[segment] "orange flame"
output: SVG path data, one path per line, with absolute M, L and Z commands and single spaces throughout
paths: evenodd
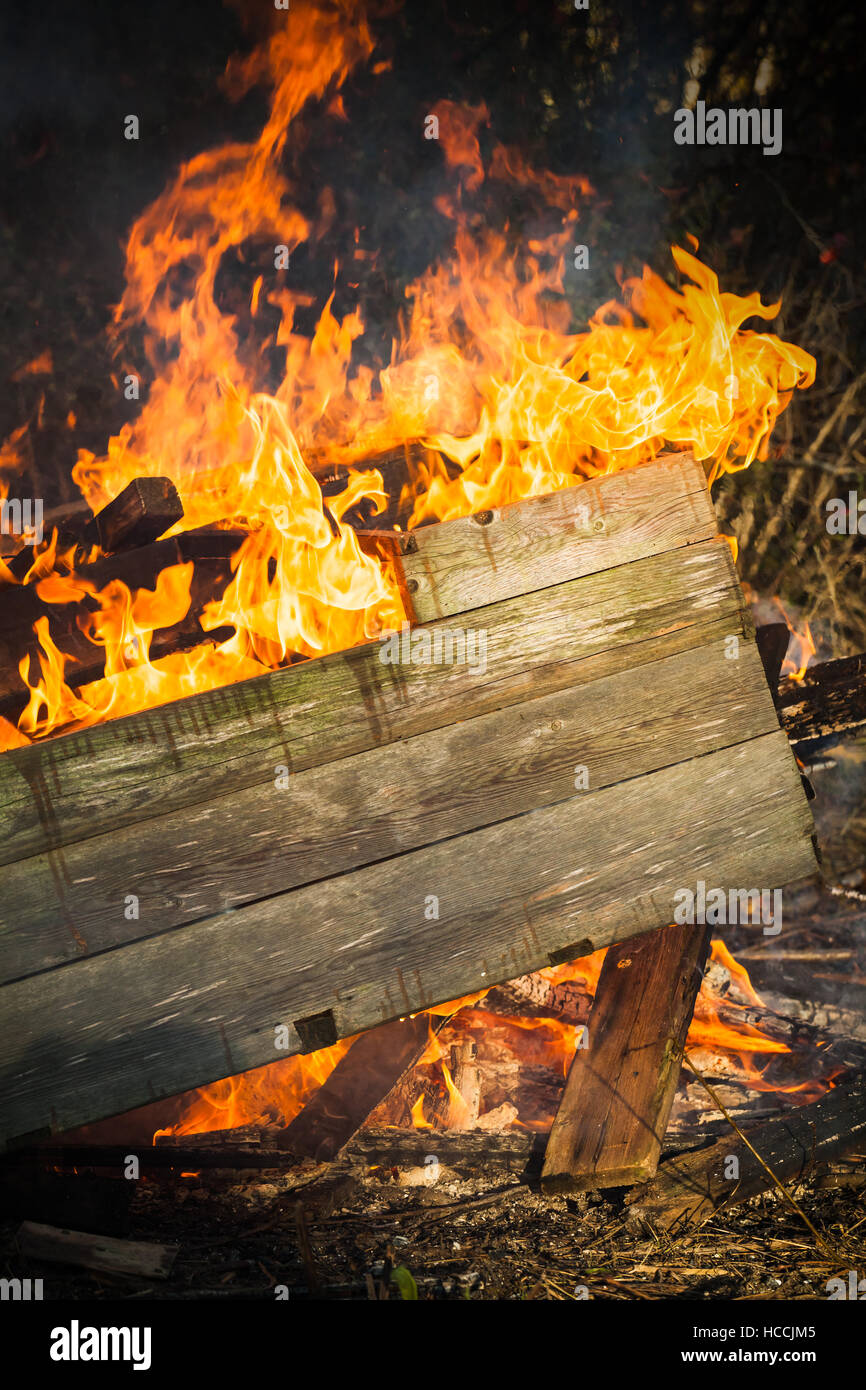
M 510 1049 L 523 1065 L 540 1065 L 566 1076 L 583 1035 L 582 1027 L 552 1018 L 503 1017 L 478 1007 L 487 990 L 428 1010 L 428 1041 L 412 1075 L 428 1084 L 437 1082 L 452 1105 L 441 1107 L 435 1123 L 425 1116 L 426 1093 L 422 1090 L 409 1108 L 413 1128 L 458 1127 L 467 1108 L 453 1080 L 448 1062 L 448 1048 L 433 1029 L 433 1016 L 446 1014 L 483 1046 L 484 1036 L 493 1028 L 508 1036 Z M 355 1040 L 348 1038 L 318 1052 L 279 1061 L 188 1094 L 182 1120 L 157 1133 L 189 1134 L 248 1125 L 289 1124 Z M 821 1095 L 832 1081 L 832 1075 L 796 1084 L 771 1082 L 753 1060 L 791 1053 L 789 1047 L 744 1018 L 737 1020 L 735 1011 L 764 1006 L 744 967 L 736 961 L 723 941 L 713 940 L 710 958 L 725 966 L 747 1004 L 727 998 L 729 1019 L 720 1019 L 717 998 L 709 981 L 704 978 L 687 1036 L 686 1050 L 704 1049 L 712 1056 L 725 1054 L 727 1066 L 752 1089 L 798 1095 L 803 1102 Z M 583 959 L 537 972 L 554 985 L 578 978 L 593 995 L 606 951 L 602 949 Z M 512 1122 L 523 1127 L 544 1127 L 551 1117 L 519 1116 Z
M 225 87 L 236 98 L 258 82 L 271 86 L 270 112 L 258 139 L 209 150 L 188 162 L 133 226 L 126 249 L 126 288 L 114 316 L 117 347 L 131 328 L 142 334 L 148 361 L 148 395 L 137 419 L 110 440 L 104 457 L 81 449 L 73 476 L 90 505 L 101 507 L 137 475 L 170 474 L 182 496 L 185 526 L 229 525 L 247 532 L 225 593 L 206 605 L 200 621 L 207 630 L 231 624 L 235 637 L 134 671 L 116 657 L 132 629 L 146 647 L 140 597 L 112 584 L 97 595 L 101 620 L 87 634 L 106 651 L 105 683 L 80 693 L 68 686 L 63 655 L 42 632 L 39 676 L 21 671 L 31 697 L 18 728 L 36 738 L 244 678 L 258 670 L 352 646 L 400 625 L 403 613 L 394 577 L 377 558 L 364 552 L 343 516 L 362 498 L 381 511 L 386 495 L 376 468 L 355 468 L 342 494 L 325 504 L 314 471 L 321 461 L 354 464 L 411 439 L 424 442 L 427 460 L 408 484 L 412 526 L 575 485 L 585 478 L 649 461 L 665 448 L 693 450 L 712 478 L 766 456 L 770 431 L 794 389 L 814 380 L 815 359 L 793 344 L 742 327 L 749 318 L 773 319 L 780 306 L 720 291 L 717 277 L 691 253 L 675 246 L 672 258 L 685 283 L 676 290 L 650 270 L 622 282 L 622 301 L 602 305 L 583 332 L 570 331 L 563 281 L 581 204 L 594 195 L 585 178 L 534 170 L 520 152 L 493 142 L 486 158 L 479 138 L 488 110 L 443 101 L 433 108 L 451 187 L 435 204 L 454 226 L 454 250 L 407 289 L 408 317 L 387 364 L 377 371 L 352 355 L 365 326 L 357 309 L 337 317 L 332 292 L 310 337 L 297 328 L 297 315 L 313 303 L 286 274 L 297 246 L 320 239 L 334 218 L 334 198 L 324 189 L 315 216 L 299 212 L 288 172 L 292 124 L 309 102 L 323 102 L 325 120 L 344 120 L 340 89 L 355 66 L 370 59 L 376 45 L 359 0 L 299 1 L 268 42 L 227 68 Z M 516 249 L 478 208 L 502 184 L 522 190 L 555 230 Z M 250 273 L 247 316 L 223 311 L 215 288 L 222 267 L 252 245 L 275 247 L 274 269 Z M 170 584 L 148 605 L 152 632 L 178 600 Z M 279 326 L 266 335 L 263 304 L 274 310 Z M 352 260 L 370 258 L 356 231 Z M 48 571 L 39 563 L 26 578 L 32 583 Z
M 298 246 L 321 239 L 334 218 L 335 198 L 323 188 L 315 214 L 301 214 L 287 166 L 296 156 L 292 125 L 311 102 L 324 103 L 324 120 L 345 121 L 341 89 L 355 66 L 370 59 L 376 44 L 359 0 L 297 0 L 270 41 L 227 68 L 225 88 L 235 98 L 261 82 L 272 89 L 268 116 L 258 139 L 210 149 L 186 163 L 131 229 L 126 250 L 126 283 L 112 329 L 119 352 L 130 329 L 144 341 L 149 387 L 139 416 L 108 442 L 104 456 L 81 450 L 72 476 L 91 507 L 102 507 L 137 476 L 171 475 L 184 502 L 184 527 L 228 526 L 245 532 L 226 591 L 199 615 L 206 632 L 231 624 L 235 636 L 150 662 L 151 635 L 185 617 L 190 603 L 191 565 L 166 568 L 151 593 L 112 581 L 99 592 L 59 549 L 56 532 L 38 551 L 26 580 L 54 603 L 89 599 L 81 630 L 103 654 L 104 677 L 77 690 L 67 681 L 71 658 L 58 648 L 43 617 L 36 624 L 39 670 L 26 658 L 18 669 L 29 696 L 16 728 L 0 722 L 0 749 L 246 678 L 285 662 L 347 648 L 400 626 L 404 616 L 393 572 L 362 548 L 345 516 L 363 499 L 380 512 L 386 503 L 382 474 L 363 462 L 383 450 L 419 440 L 428 452 L 406 486 L 412 527 L 576 485 L 585 479 L 647 462 L 665 449 L 692 450 L 712 480 L 767 456 L 770 433 L 795 388 L 812 384 L 816 361 L 798 346 L 743 327 L 749 319 L 773 320 L 780 306 L 721 291 L 716 275 L 691 252 L 671 248 L 682 283 L 675 289 L 650 269 L 621 281 L 621 300 L 601 305 L 582 332 L 573 331 L 563 290 L 581 205 L 594 196 L 587 179 L 532 169 L 520 152 L 493 142 L 486 160 L 479 135 L 490 113 L 443 100 L 434 110 L 450 185 L 434 205 L 453 224 L 453 250 L 407 288 L 407 315 L 387 364 L 375 371 L 355 348 L 365 333 L 361 311 L 335 312 L 340 266 L 311 336 L 299 328 L 299 314 L 315 302 L 286 275 Z M 353 1041 L 346 1039 L 321 1053 L 276 1063 L 199 1091 L 177 1132 L 222 1128 L 276 1116 L 286 1124 Z M 553 229 L 516 249 L 480 210 L 492 187 L 519 188 Z M 240 314 L 221 309 L 216 284 L 222 268 L 254 245 L 274 248 L 273 268 L 252 267 Z M 514 1027 L 567 1068 L 578 1031 L 549 1020 L 520 1020 Z M 342 493 L 325 501 L 315 473 L 320 461 L 353 465 Z M 594 988 L 603 952 L 546 973 L 552 984 L 579 977 Z M 0 450 L 0 470 L 19 469 L 24 426 Z M 746 1054 L 775 1050 L 746 1028 L 729 1040 Z M 347 250 L 351 277 L 370 255 L 357 231 Z M 482 993 L 460 1003 L 483 1024 Z M 443 1057 L 431 1029 L 428 1063 Z M 695 1027 L 712 1030 L 708 1009 Z

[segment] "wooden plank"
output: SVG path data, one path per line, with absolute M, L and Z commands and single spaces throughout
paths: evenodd
M 149 545 L 183 517 L 183 507 L 174 484 L 170 479 L 162 477 L 142 477 L 134 480 L 96 515 L 90 515 L 89 509 L 75 521 L 68 518 L 58 528 L 58 552 L 76 546 L 76 564 L 85 560 L 92 547 L 99 546 L 106 554 Z M 34 562 L 33 547 L 23 547 L 8 563 L 9 571 L 22 582 Z
M 362 1034 L 291 1123 L 275 1135 L 276 1147 L 299 1157 L 306 1157 L 322 1162 L 334 1159 L 371 1113 L 390 1093 L 408 1071 L 416 1065 L 424 1053 L 432 1032 L 437 1033 L 449 1020 L 450 1014 L 431 1015 L 425 1012 L 414 1016 L 396 1020 Z
M 541 967 L 574 958 L 672 920 L 676 893 L 702 877 L 720 885 L 773 888 L 813 873 L 812 823 L 786 737 L 778 732 L 545 808 L 3 987 L 0 1007 L 0 1089 L 5 1096 L 1 1140 L 70 1128 L 274 1060 L 274 1027 L 285 1022 L 294 1051 L 354 1033 Z
M 126 1240 L 104 1235 L 98 1235 L 24 1221 L 17 1232 L 17 1244 L 22 1255 L 29 1260 L 72 1265 L 114 1274 L 150 1279 L 164 1279 L 169 1277 L 179 1246 Z
M 719 638 L 753 632 L 726 542 L 717 539 L 559 585 L 553 601 L 549 591 L 507 600 L 477 611 L 472 623 L 486 633 L 486 664 L 384 664 L 379 641 L 0 755 L 0 821 L 4 826 L 0 863 L 5 863 L 249 787 L 272 783 L 278 764 L 297 772 L 538 695 L 562 689 L 714 640 L 705 625 L 715 622 Z M 448 629 L 444 619 L 430 630 Z
M 668 1230 L 701 1222 L 713 1213 L 775 1188 L 765 1168 L 737 1134 L 732 1131 L 712 1146 L 665 1161 L 652 1182 L 633 1195 L 630 1215 L 655 1229 Z M 744 1132 L 751 1145 L 783 1184 L 797 1183 L 820 1160 L 831 1159 L 861 1146 L 866 1135 L 866 1080 L 860 1074 L 850 1082 L 841 1084 L 818 1100 Z M 734 1178 L 730 1158 L 737 1158 L 737 1174 Z
M 576 1052 L 549 1139 L 541 1182 L 546 1193 L 572 1192 L 644 1182 L 655 1173 L 677 1085 L 683 1050 L 709 946 L 710 928 L 669 924 L 632 942 L 621 943 L 606 953 L 588 1023 L 587 1046 Z
M 423 734 L 294 775 L 286 788 L 269 782 L 8 865 L 0 875 L 0 981 L 7 981 L 308 883 L 570 797 L 575 789 L 575 768 L 584 767 L 593 791 L 774 730 L 778 723 L 755 644 L 741 642 L 739 660 L 728 660 L 723 639 L 705 646 Z M 130 893 L 138 898 L 138 918 L 128 921 L 124 910 Z
M 664 551 L 711 538 L 717 533 L 716 519 L 702 467 L 689 454 L 664 455 L 650 464 L 590 480 L 562 491 L 416 530 L 395 539 L 394 546 L 402 564 L 404 590 L 414 620 L 424 623 L 638 560 Z
M 169 478 L 148 476 L 134 479 L 88 523 L 84 530 L 84 540 L 87 545 L 99 545 L 107 554 L 147 545 L 156 540 L 184 516 L 183 507 L 175 485 Z

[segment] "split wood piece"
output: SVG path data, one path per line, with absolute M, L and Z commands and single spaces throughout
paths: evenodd
M 674 1098 L 684 1046 L 709 946 L 710 930 L 692 925 L 667 925 L 641 938 L 611 948 L 605 957 L 588 1025 L 588 1047 L 577 1049 L 547 1146 L 541 1185 L 546 1192 L 570 1192 L 643 1182 L 655 1172 Z
M 268 785 L 215 797 L 203 805 L 103 832 L 64 847 L 61 867 L 56 853 L 39 854 L 6 866 L 0 877 L 0 980 L 14 979 L 79 956 L 94 953 L 441 840 L 574 796 L 575 766 L 589 767 L 597 791 L 678 762 L 685 754 L 714 751 L 779 729 L 754 646 L 743 646 L 738 662 L 729 663 L 721 640 L 705 648 L 482 715 L 317 768 L 296 770 L 288 788 L 275 786 L 274 764 L 287 758 L 283 749 L 271 752 Z M 129 893 L 138 897 L 138 916 L 129 922 L 122 908 Z
M 230 558 L 245 540 L 244 533 L 224 531 L 193 531 L 115 556 L 106 557 L 78 569 L 75 576 L 101 590 L 112 581 L 122 581 L 132 593 L 140 589 L 155 590 L 160 574 L 167 568 L 193 561 L 195 565 L 191 586 L 189 611 L 180 621 L 157 631 L 162 639 L 162 653 L 186 647 L 206 642 L 210 636 L 199 625 L 197 614 L 206 601 L 220 596 L 231 576 Z M 47 619 L 52 641 L 71 659 L 65 673 L 67 680 L 78 687 L 102 676 L 104 669 L 104 650 L 88 640 L 81 626 L 99 606 L 87 595 L 78 602 L 53 602 L 40 596 L 37 585 L 30 584 L 6 588 L 0 608 L 0 697 L 6 717 L 18 718 L 12 711 L 26 693 L 19 671 L 20 660 L 29 656 L 33 670 L 38 670 L 39 642 L 33 628 L 38 619 Z
M 39 1138 L 272 1061 L 274 1022 L 288 1024 L 291 1052 L 310 1049 L 546 965 L 562 963 L 670 921 L 681 886 L 710 871 L 718 883 L 783 885 L 813 874 L 812 822 L 786 738 L 776 732 L 426 847 L 4 986 L 0 1003 L 0 1086 L 4 1094 L 0 1140 Z M 424 894 L 438 889 L 440 916 L 433 929 L 424 914 Z M 587 859 L 587 826 L 592 826 L 592 855 Z
M 141 477 L 133 480 L 89 522 L 84 531 L 84 542 L 88 545 L 98 545 L 106 553 L 115 553 L 150 544 L 181 520 L 184 514 L 183 506 L 174 483 L 167 477 Z
M 85 522 L 68 522 L 58 530 L 58 548 L 64 550 L 75 544 L 82 559 L 96 545 L 109 554 L 149 545 L 184 517 L 183 507 L 174 484 L 170 479 L 162 477 L 144 477 L 135 479 L 98 513 Z M 34 556 L 33 547 L 24 547 L 9 561 L 9 569 L 17 579 L 22 580 L 32 566 Z
M 292 1122 L 276 1134 L 276 1147 L 300 1157 L 308 1157 L 320 1162 L 333 1159 L 372 1112 L 417 1063 L 427 1047 L 430 1036 L 440 1031 L 451 1015 L 430 1015 L 426 1013 L 395 1021 L 370 1030 L 359 1037 Z
M 450 1046 L 450 1074 L 452 1087 L 447 1088 L 447 1101 L 444 1112 L 445 1127 L 449 1129 L 471 1129 L 479 1115 L 481 1095 L 481 1079 L 477 1059 L 477 1045 L 474 1040 L 469 1039 Z
M 855 736 L 866 728 L 866 652 L 854 656 L 816 665 L 808 669 L 801 682 L 787 681 L 780 686 L 777 699 L 781 724 L 799 755 L 804 757 L 812 745 L 823 749 L 843 739 Z
M 566 503 L 578 514 L 583 486 L 557 495 L 560 520 L 558 544 L 567 561 L 526 564 L 535 592 L 492 603 L 493 573 L 482 594 L 471 566 L 463 589 L 450 577 L 451 612 L 462 612 L 488 601 L 472 624 L 486 636 L 485 662 L 383 662 L 380 642 L 305 663 L 6 754 L 0 757 L 0 817 L 11 829 L 0 848 L 0 864 L 246 787 L 272 782 L 274 762 L 286 763 L 296 771 L 447 724 L 457 719 L 596 678 L 736 634 L 750 636 L 754 629 L 740 592 L 729 548 L 719 540 L 690 544 L 706 532 L 703 518 L 693 519 L 703 481 L 702 469 L 684 456 L 630 471 L 639 501 L 632 511 L 619 474 L 587 484 L 609 530 L 619 535 L 625 549 L 612 548 L 605 533 L 583 535 L 566 525 Z M 436 575 L 431 556 L 404 557 L 404 577 Z M 581 576 L 556 586 L 556 622 L 550 620 L 551 591 L 539 588 L 570 571 Z M 452 641 L 452 630 L 444 619 L 427 630 L 431 643 Z M 499 588 L 512 593 L 519 578 L 503 563 Z M 605 571 L 610 558 L 638 552 L 646 558 Z M 629 516 L 634 520 L 641 541 L 626 543 Z M 679 523 L 671 510 L 678 496 L 685 512 Z M 540 498 L 513 506 L 526 509 L 552 500 Z
M 399 526 L 404 529 L 411 515 L 412 504 L 410 495 L 403 501 L 404 490 L 430 458 L 431 452 L 419 443 L 410 444 L 349 463 L 334 463 L 332 457 L 319 455 L 314 449 L 305 454 L 305 460 L 320 486 L 326 506 L 329 499 L 344 491 L 353 472 L 380 471 L 387 500 L 383 511 L 376 512 L 372 503 L 367 499 L 348 509 L 341 518 L 361 535 L 373 529 L 392 528 Z
M 545 1136 L 522 1130 L 510 1131 L 504 1134 L 490 1134 L 480 1131 L 454 1131 L 379 1129 L 362 1129 L 355 1136 L 345 1151 L 341 1161 L 367 1167 L 425 1170 L 432 1186 L 445 1171 L 467 1177 L 494 1172 L 515 1173 L 528 1176 L 537 1175 L 541 1165 Z
M 402 581 L 405 603 L 414 621 L 425 623 L 637 560 L 656 553 L 714 537 L 718 531 L 703 470 L 688 453 L 662 456 L 651 464 L 584 482 L 572 488 L 394 536 L 391 543 Z
M 593 996 L 581 979 L 568 980 L 558 984 L 551 984 L 540 972 L 512 980 L 489 991 L 480 1006 L 486 1011 L 508 1018 L 523 1018 L 532 1017 L 554 1019 L 573 1026 L 581 1026 L 588 1022 Z
M 36 1166 L 16 1164 L 0 1167 L 0 1212 L 7 1219 L 22 1219 L 113 1236 L 125 1236 L 130 1228 L 130 1206 L 135 1184 L 120 1177 L 100 1176 L 78 1172 L 74 1174 L 47 1172 Z
M 114 1274 L 150 1279 L 165 1279 L 169 1277 L 179 1246 L 127 1240 L 59 1228 L 55 1226 L 24 1221 L 17 1233 L 17 1244 L 22 1255 L 31 1260 L 72 1265 Z
M 465 1038 L 449 1047 L 448 1074 L 451 1084 L 446 1084 L 445 1093 L 435 1098 L 430 1114 L 433 1123 L 447 1130 L 472 1130 L 481 1108 L 481 1073 L 478 1069 L 478 1048 L 473 1038 Z
M 700 1222 L 715 1212 L 746 1201 L 763 1192 L 776 1189 L 765 1168 L 733 1130 L 712 1146 L 663 1162 L 652 1182 L 628 1198 L 632 1216 L 656 1229 L 671 1230 Z M 743 1133 L 783 1186 L 797 1183 L 821 1160 L 834 1159 L 847 1152 L 856 1151 L 866 1136 L 866 1083 L 862 1074 L 849 1084 L 841 1084 L 819 1100 Z M 738 1177 L 726 1176 L 734 1171 L 731 1158 L 736 1158 Z

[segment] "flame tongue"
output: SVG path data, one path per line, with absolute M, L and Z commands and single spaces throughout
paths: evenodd
M 433 451 L 411 482 L 412 524 L 457 516 L 572 485 L 583 478 L 649 461 L 664 447 L 692 449 L 714 476 L 765 456 L 770 430 L 794 388 L 812 382 L 815 361 L 798 347 L 742 327 L 749 318 L 772 319 L 779 307 L 720 291 L 716 276 L 689 251 L 672 249 L 684 287 L 674 290 L 651 271 L 623 282 L 623 302 L 602 305 L 584 332 L 570 333 L 563 269 L 574 248 L 579 206 L 594 196 L 586 179 L 534 170 L 518 151 L 493 143 L 486 157 L 480 144 L 488 110 L 444 101 L 433 109 L 451 186 L 434 204 L 454 225 L 454 251 L 407 288 L 408 320 L 387 365 L 377 372 L 352 357 L 365 328 L 359 311 L 337 316 L 332 292 L 310 337 L 297 330 L 296 316 L 314 301 L 291 283 L 290 256 L 303 241 L 316 241 L 334 218 L 334 197 L 322 190 L 318 215 L 304 215 L 294 203 L 291 169 L 303 150 L 302 114 L 311 102 L 325 101 L 323 121 L 345 121 L 339 90 L 351 70 L 373 54 L 374 38 L 356 0 L 293 5 L 270 41 L 227 69 L 226 87 L 233 96 L 260 82 L 272 87 L 270 114 L 257 140 L 210 150 L 187 163 L 133 227 L 127 247 L 126 288 L 114 318 L 117 342 L 131 327 L 142 333 L 150 369 L 146 402 L 136 420 L 110 441 L 103 458 L 82 450 L 73 475 L 91 506 L 103 506 L 137 475 L 170 474 L 181 493 L 187 527 L 228 523 L 247 532 L 227 591 L 204 608 L 203 627 L 235 626 L 231 641 L 150 664 L 149 636 L 178 605 L 179 580 L 144 598 L 111 585 L 94 597 L 101 612 L 88 634 L 105 649 L 105 687 L 76 693 L 65 683 L 64 657 L 41 630 L 41 674 L 32 685 L 20 732 L 41 737 L 75 721 L 105 718 L 281 664 L 353 645 L 401 623 L 402 611 L 393 578 L 362 550 L 342 516 L 363 498 L 382 509 L 382 477 L 374 468 L 356 472 L 327 512 L 308 462 L 310 453 L 351 462 L 417 438 Z M 556 229 L 515 251 L 494 224 L 495 201 L 505 187 L 517 193 Z M 249 274 L 248 314 L 222 310 L 217 278 L 228 261 L 241 271 L 247 248 L 274 247 L 274 270 Z M 348 279 L 372 259 L 358 232 L 347 240 Z M 276 326 L 269 334 L 256 328 L 265 303 Z M 137 636 L 135 660 L 120 658 Z M 43 556 L 31 582 L 50 567 Z

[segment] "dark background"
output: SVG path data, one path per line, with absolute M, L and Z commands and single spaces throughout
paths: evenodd
M 767 592 L 780 592 L 811 614 L 837 650 L 866 646 L 864 541 L 826 536 L 823 500 L 857 486 L 866 497 L 864 334 L 864 22 L 857 4 L 820 5 L 808 0 L 708 0 L 707 4 L 592 1 L 588 13 L 563 3 L 456 4 L 449 0 L 415 0 L 371 21 L 390 72 L 357 70 L 343 87 L 348 123 L 333 122 L 316 107 L 301 121 L 300 197 L 313 203 L 323 183 L 336 191 L 339 231 L 306 255 L 293 256 L 292 272 L 324 301 L 342 243 L 360 225 L 377 262 L 358 292 L 369 327 L 369 351 L 385 350 L 405 284 L 447 248 L 452 228 L 431 207 L 445 180 L 441 150 L 419 138 L 425 114 L 442 98 L 487 103 L 491 118 L 481 142 L 518 145 L 536 166 L 588 177 L 599 193 L 579 225 L 591 251 L 591 269 L 569 288 L 577 323 L 617 291 L 616 268 L 635 273 L 645 261 L 673 280 L 669 246 L 691 232 L 726 289 L 784 299 L 775 330 L 818 357 L 818 380 L 779 421 L 770 459 L 720 485 L 719 512 L 741 539 L 743 573 Z M 28 482 L 52 503 L 76 495 L 68 476 L 79 446 L 100 452 L 132 411 L 110 378 L 116 366 L 105 330 L 123 287 L 123 243 L 131 223 L 164 186 L 179 162 L 217 143 L 256 136 L 268 106 L 264 88 L 233 104 L 218 84 L 230 54 L 248 50 L 274 17 L 270 0 L 239 0 L 237 5 L 156 0 L 137 7 L 97 0 L 71 5 L 49 0 L 0 19 L 0 271 L 3 287 L 0 336 L 0 439 L 30 419 Z M 759 148 L 675 146 L 672 125 L 696 46 L 706 54 L 699 95 L 711 105 L 756 105 L 753 83 L 763 58 L 772 57 L 774 77 L 762 104 L 783 109 L 784 150 L 769 158 Z M 501 187 L 497 214 L 517 239 L 538 232 L 526 209 Z M 47 347 L 53 355 L 53 375 L 12 378 Z M 125 141 L 122 122 L 129 112 L 141 117 L 141 139 Z

